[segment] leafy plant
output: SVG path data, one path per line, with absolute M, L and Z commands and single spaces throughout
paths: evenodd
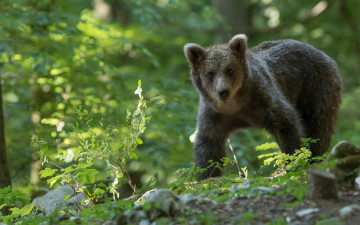
M 275 193 L 282 196 L 290 195 L 294 196 L 296 200 L 291 203 L 284 203 L 285 205 L 290 206 L 298 205 L 302 201 L 306 195 L 307 189 L 307 184 L 301 181 L 306 180 L 308 169 L 311 165 L 310 166 L 310 162 L 314 162 L 322 160 L 325 157 L 311 157 L 311 152 L 309 149 L 311 143 L 315 143 L 319 140 L 308 138 L 304 138 L 302 141 L 302 146 L 299 150 L 298 148 L 293 155 L 289 155 L 280 152 L 277 143 L 267 143 L 256 147 L 256 150 L 261 151 L 272 149 L 276 149 L 278 151 L 263 154 L 258 157 L 260 159 L 264 159 L 264 165 L 267 166 L 273 163 L 273 167 L 277 167 L 277 175 L 271 182 L 271 183 L 281 187 L 281 190 Z
M 14 219 L 21 218 L 29 214 L 32 210 L 34 206 L 30 201 L 28 196 L 23 192 L 19 190 L 12 190 L 11 187 L 8 187 L 0 189 L 0 209 L 5 208 L 3 207 L 8 207 L 11 212 L 10 215 L 2 216 L 0 217 L 0 221 L 2 221 L 8 224 L 12 223 Z M 23 207 L 18 207 L 21 206 Z
M 121 178 L 126 180 L 133 190 L 134 195 L 136 191 L 136 187 L 133 183 L 127 169 L 126 164 L 128 160 L 138 158 L 136 151 L 138 145 L 143 143 L 140 137 L 145 131 L 146 127 L 146 123 L 149 118 L 145 114 L 146 102 L 142 94 L 141 81 L 139 80 L 135 93 L 139 98 L 137 106 L 134 112 L 127 111 L 126 121 L 122 127 L 105 126 L 101 121 L 97 126 L 94 125 L 92 115 L 85 109 L 78 109 L 77 113 L 80 120 L 75 122 L 72 127 L 73 131 L 73 147 L 63 150 L 59 150 L 56 157 L 67 163 L 73 163 L 63 167 L 55 163 L 47 158 L 46 154 L 42 151 L 42 161 L 51 165 L 56 168 L 46 168 L 39 173 L 42 178 L 47 178 L 47 182 L 51 187 L 57 183 L 66 184 L 70 184 L 75 191 L 84 193 L 87 197 L 83 203 L 90 203 L 94 204 L 93 200 L 100 197 L 107 191 L 113 195 L 113 199 L 119 198 L 118 185 Z M 109 175 L 114 179 L 109 186 L 103 185 L 85 186 L 96 182 L 96 176 L 101 173 L 105 173 L 105 176 Z M 108 171 L 99 171 L 94 165 L 99 161 L 107 165 Z M 32 144 L 36 144 L 37 148 L 41 151 L 40 145 L 44 144 L 33 136 Z M 81 129 L 85 125 L 85 130 Z
M 82 210 L 81 215 L 81 219 L 83 223 L 98 224 L 103 222 L 104 221 L 109 220 L 113 220 L 117 218 L 118 218 L 119 221 L 126 221 L 126 219 L 123 213 L 124 211 L 129 210 L 131 209 L 133 205 L 133 201 L 128 201 L 121 199 L 117 200 L 113 203 L 108 201 L 103 204 L 96 205 L 86 209 Z M 122 223 L 120 224 L 124 224 L 126 223 Z
M 194 165 L 190 168 L 182 168 L 177 171 L 179 178 L 169 184 L 168 187 L 176 193 L 182 193 L 180 194 L 191 193 L 196 195 L 201 194 L 209 194 L 213 200 L 220 201 L 224 201 L 228 200 L 231 195 L 229 191 L 234 183 L 239 183 L 243 182 L 243 179 L 239 180 L 237 175 L 233 174 L 229 176 L 213 177 L 198 181 L 197 177 L 203 172 L 207 169 L 213 166 L 220 165 L 219 163 L 212 163 L 206 168 L 199 169 Z M 226 166 L 226 163 L 230 162 L 231 160 L 225 157 L 222 161 Z
M 294 201 L 290 203 L 283 203 L 283 205 L 290 207 L 296 206 L 301 203 L 302 199 L 303 201 L 306 196 L 307 190 L 307 184 L 299 181 L 300 180 L 293 179 L 298 177 L 293 174 L 294 173 L 289 173 L 281 177 L 279 177 L 278 183 L 282 185 L 282 186 L 281 190 L 276 193 L 277 195 L 282 196 L 286 196 L 291 195 L 295 197 Z
M 282 170 L 293 171 L 293 172 L 298 171 L 304 171 L 307 167 L 311 161 L 317 161 L 322 159 L 321 157 L 311 158 L 311 152 L 309 149 L 311 143 L 315 143 L 319 140 L 308 138 L 301 138 L 302 146 L 300 149 L 296 149 L 293 155 L 289 155 L 285 153 L 280 152 L 277 143 L 274 142 L 270 143 L 266 143 L 262 145 L 256 147 L 256 151 L 262 151 L 272 149 L 276 149 L 277 151 L 272 152 L 259 155 L 258 158 L 260 159 L 264 159 L 264 165 L 266 166 L 272 163 L 274 167 L 278 167 L 278 170 Z

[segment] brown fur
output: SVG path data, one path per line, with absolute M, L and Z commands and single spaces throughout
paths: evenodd
M 292 40 L 282 40 L 266 42 L 252 48 L 247 48 L 247 39 L 245 35 L 235 35 L 229 43 L 204 48 L 196 44 L 188 44 L 184 46 L 184 51 L 191 68 L 191 78 L 200 95 L 200 107 L 197 120 L 198 132 L 195 144 L 196 165 L 201 168 L 208 167 L 210 159 L 221 164 L 221 160 L 225 155 L 225 141 L 231 132 L 237 129 L 251 127 L 265 129 L 274 136 L 282 152 L 289 154 L 293 154 L 295 150 L 300 148 L 300 138 L 307 137 L 321 140 L 309 147 L 314 157 L 320 155 L 329 149 L 334 124 L 341 99 L 341 92 L 342 82 L 336 63 L 324 53 L 307 44 Z M 202 178 L 221 175 L 221 170 L 211 167 L 202 174 Z

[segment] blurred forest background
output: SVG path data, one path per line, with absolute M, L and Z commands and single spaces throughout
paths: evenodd
M 61 0 L 0 0 L 0 68 L 5 141 L 1 140 L 0 153 L 1 165 L 0 183 L 2 187 L 7 183 L 5 166 L 9 170 L 12 186 L 31 193 L 46 185 L 40 178 L 38 173 L 42 168 L 39 153 L 29 145 L 33 136 L 47 143 L 42 147 L 50 157 L 78 145 L 72 137 L 73 130 L 71 125 L 81 120 L 76 112 L 80 108 L 88 110 L 100 133 L 104 125 L 121 126 L 125 121 L 127 110 L 133 111 L 136 107 L 138 97 L 134 94 L 138 79 L 142 81 L 143 94 L 147 100 L 147 114 L 150 118 L 137 153 L 139 159 L 128 162 L 128 167 L 133 177 L 144 183 L 154 178 L 156 185 L 161 186 L 177 178 L 175 170 L 190 167 L 193 160 L 192 144 L 189 139 L 196 129 L 196 119 L 199 97 L 189 78 L 189 67 L 182 52 L 184 44 L 191 42 L 206 46 L 216 43 L 227 42 L 234 34 L 245 33 L 249 39 L 249 47 L 267 40 L 291 38 L 308 43 L 324 51 L 337 62 L 343 77 L 344 89 L 342 106 L 332 144 L 344 139 L 360 145 L 360 2 L 356 0 L 189 0 L 81 0 L 74 1 Z M 271 141 L 265 132 L 253 130 L 243 130 L 232 136 L 231 140 L 241 167 L 247 166 L 250 174 L 267 172 L 259 169 L 262 162 L 256 158 L 255 146 Z M 3 159 L 5 146 L 8 166 Z

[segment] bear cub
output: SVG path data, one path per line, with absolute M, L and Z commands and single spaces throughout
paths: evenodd
M 323 52 L 307 44 L 292 40 L 281 40 L 264 42 L 257 46 L 248 49 L 247 38 L 243 33 L 235 36 L 226 44 L 215 45 L 207 48 L 191 43 L 184 45 L 184 51 L 191 68 L 191 79 L 200 95 L 200 106 L 197 121 L 198 132 L 194 146 L 197 167 L 206 168 L 210 165 L 209 160 L 221 163 L 221 159 L 225 156 L 225 142 L 231 132 L 241 128 L 248 128 L 252 127 L 266 130 L 273 135 L 283 153 L 292 154 L 301 147 L 301 138 L 311 137 L 320 141 L 309 146 L 313 157 L 321 155 L 327 151 L 330 146 L 331 137 L 341 98 L 342 81 L 336 63 Z M 202 179 L 221 175 L 221 170 L 216 168 L 209 168 L 199 177 Z

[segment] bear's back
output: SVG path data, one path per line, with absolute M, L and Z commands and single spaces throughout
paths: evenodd
M 302 57 L 312 57 L 329 58 L 323 52 L 311 46 L 311 45 L 294 40 L 290 39 L 284 39 L 282 40 L 268 41 L 261 43 L 258 45 L 251 48 L 250 47 L 250 51 L 254 53 L 260 57 L 264 55 L 275 57 L 289 56 Z
M 318 85 L 327 86 L 335 90 L 341 88 L 341 78 L 335 62 L 323 52 L 309 45 L 295 40 L 285 39 L 286 40 L 266 41 L 250 49 L 254 58 L 260 59 L 264 64 L 274 80 L 277 87 L 289 101 L 296 104 L 301 93 L 313 93 L 321 87 Z
M 316 75 L 310 71 L 318 71 L 317 75 L 323 74 L 326 76 L 332 76 L 339 77 L 337 66 L 335 62 L 327 55 L 323 51 L 319 50 L 308 44 L 290 39 L 283 39 L 285 40 L 268 41 L 260 44 L 248 50 L 257 58 L 266 63 L 268 67 L 275 75 L 287 73 L 297 76 Z M 327 70 L 322 72 L 320 72 L 321 70 Z

